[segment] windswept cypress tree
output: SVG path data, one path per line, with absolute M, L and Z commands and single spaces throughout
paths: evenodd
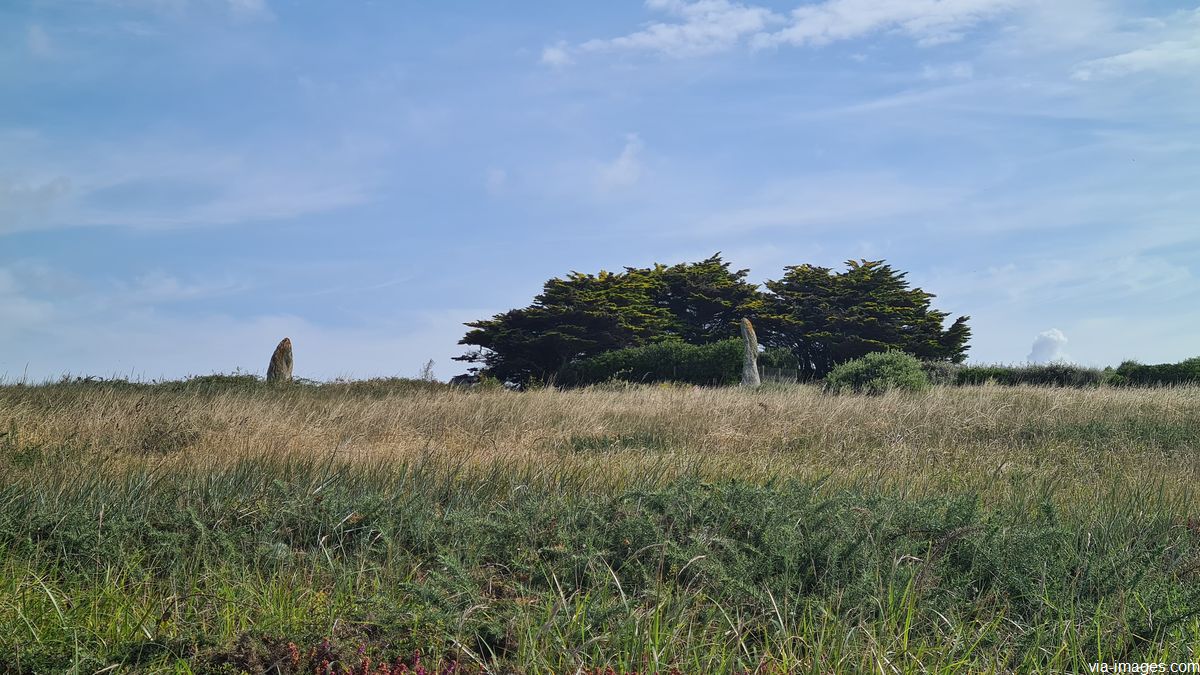
M 456 359 L 474 364 L 477 372 L 517 384 L 554 379 L 566 366 L 614 350 L 672 341 L 701 345 L 737 337 L 740 318 L 754 319 L 763 346 L 790 351 L 806 378 L 823 377 L 834 365 L 875 351 L 900 350 L 925 360 L 962 362 L 970 335 L 965 315 L 943 329 L 948 314 L 931 308 L 932 294 L 909 286 L 904 274 L 879 261 L 849 261 L 845 272 L 809 265 L 789 266 L 780 280 L 767 282 L 767 294 L 745 279 L 749 270 L 733 270 L 718 254 L 698 262 L 588 274 L 573 272 L 564 278 L 549 279 L 531 305 L 467 324 L 471 329 L 459 342 L 477 349 Z
M 622 272 L 601 272 L 595 275 L 573 272 L 565 278 L 550 279 L 531 305 L 467 324 L 471 329 L 459 343 L 479 348 L 457 359 L 473 363 L 483 373 L 508 382 L 521 383 L 552 378 L 567 364 L 612 350 L 672 340 L 705 345 L 735 336 L 739 318 L 761 306 L 762 299 L 755 285 L 744 280 L 748 270 L 733 270 L 718 254 L 699 262 L 638 268 L 628 267 Z
M 942 328 L 948 313 L 931 308 L 931 301 L 935 296 L 918 288 L 911 288 L 903 273 L 880 261 L 847 261 L 847 270 L 839 273 L 829 268 L 809 265 L 789 266 L 782 279 L 765 283 L 770 292 L 760 321 L 767 346 L 787 348 L 797 357 L 802 375 L 811 378 L 822 377 L 837 364 L 877 351 L 897 350 L 909 353 L 923 360 L 961 362 L 965 357 L 970 334 L 966 316 L 959 317 L 949 328 Z

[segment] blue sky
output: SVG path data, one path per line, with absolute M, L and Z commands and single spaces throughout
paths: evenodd
M 459 373 L 461 323 L 528 303 L 545 279 L 568 272 L 701 259 L 718 250 L 758 281 L 779 276 L 784 265 L 884 257 L 937 297 L 938 308 L 973 316 L 972 361 L 1007 362 L 1064 357 L 1087 365 L 1171 361 L 1200 354 L 1200 6 L 1195 2 L 1072 0 L 913 0 L 497 2 L 426 3 L 372 0 L 13 0 L 0 7 L 0 376 L 38 380 L 67 372 L 152 378 L 242 369 L 262 373 L 274 344 L 286 334 L 295 344 L 298 376 L 414 375 L 429 358 L 442 378 Z

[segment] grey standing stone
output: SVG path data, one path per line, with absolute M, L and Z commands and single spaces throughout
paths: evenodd
M 271 358 L 266 377 L 267 382 L 273 383 L 277 382 L 283 383 L 292 381 L 293 359 L 292 343 L 286 336 L 277 346 Z
M 744 343 L 744 359 L 741 386 L 755 388 L 761 386 L 761 381 L 758 369 L 757 359 L 758 355 L 758 343 L 753 326 L 749 319 L 743 317 L 740 330 Z

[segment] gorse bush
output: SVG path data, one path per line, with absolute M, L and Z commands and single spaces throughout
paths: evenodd
M 835 393 L 853 393 L 880 394 L 893 389 L 920 391 L 929 387 L 929 380 L 925 373 L 919 360 L 911 355 L 900 352 L 873 352 L 863 357 L 845 362 L 835 367 L 825 379 L 825 390 Z
M 677 341 L 671 341 L 607 352 L 569 365 L 560 372 L 558 383 L 569 386 L 596 384 L 612 380 L 645 383 L 673 381 L 698 385 L 730 385 L 738 382 L 741 372 L 743 348 L 740 340 L 732 339 L 705 345 L 694 345 Z

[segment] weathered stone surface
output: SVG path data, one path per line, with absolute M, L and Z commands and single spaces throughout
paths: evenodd
M 741 381 L 741 386 L 755 388 L 761 386 L 761 381 L 758 369 L 757 359 L 758 355 L 758 343 L 753 326 L 749 319 L 742 318 L 740 331 L 744 342 L 744 356 L 743 371 Z
M 271 358 L 266 377 L 267 382 L 280 383 L 292 381 L 293 359 L 292 343 L 286 336 L 277 346 Z

